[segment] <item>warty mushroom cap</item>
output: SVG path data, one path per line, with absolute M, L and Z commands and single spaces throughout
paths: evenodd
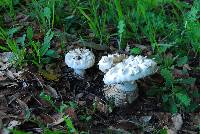
M 95 57 L 93 53 L 87 49 L 81 49 L 83 48 L 79 49 L 79 48 L 68 52 L 65 56 L 65 63 L 70 67 L 74 69 L 85 69 L 89 68 L 94 65 L 95 61 Z
M 117 64 L 113 67 L 104 75 L 104 79 L 103 80 L 105 84 L 111 84 L 127 82 L 134 81 L 152 74 L 157 70 L 157 66 L 156 62 L 150 59 L 145 58 L 147 57 L 138 56 L 134 57 L 135 56 L 129 56 L 129 58 L 125 59 L 120 63 Z
M 107 56 L 102 56 L 102 57 L 98 64 L 99 65 L 99 69 L 103 72 L 105 73 L 112 67 L 126 58 L 128 57 L 124 54 L 120 54 L 116 53 L 117 54 L 110 54 Z

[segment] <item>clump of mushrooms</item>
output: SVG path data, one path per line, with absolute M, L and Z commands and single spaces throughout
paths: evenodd
M 65 63 L 70 67 L 74 69 L 74 73 L 79 76 L 84 77 L 85 71 L 85 69 L 87 69 L 93 66 L 95 62 L 95 57 L 93 53 L 87 49 L 82 48 L 78 48 L 68 52 L 65 56 Z
M 135 81 L 141 78 L 143 78 L 154 73 L 157 69 L 157 65 L 155 61 L 152 60 L 142 56 L 138 56 L 134 57 L 135 56 L 129 56 L 129 57 L 125 59 L 124 58 L 122 62 L 118 63 L 114 66 L 110 68 L 104 76 L 104 78 L 103 80 L 106 85 L 104 89 L 104 91 L 106 99 L 109 99 L 114 98 L 114 102 L 116 106 L 119 106 L 124 105 L 128 103 L 132 103 L 138 96 L 138 90 L 137 85 Z

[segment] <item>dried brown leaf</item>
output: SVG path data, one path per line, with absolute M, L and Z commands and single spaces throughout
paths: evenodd
M 49 85 L 46 86 L 46 87 L 48 94 L 49 94 L 54 98 L 59 98 L 59 96 L 57 92 L 54 88 Z
M 12 74 L 14 73 L 9 70 L 7 70 L 6 73 L 5 73 L 8 78 L 12 80 L 15 80 L 15 76 Z

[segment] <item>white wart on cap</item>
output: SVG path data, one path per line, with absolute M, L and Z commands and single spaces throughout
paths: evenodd
M 99 65 L 99 69 L 103 72 L 105 73 L 112 67 L 126 58 L 128 57 L 124 54 L 120 54 L 116 53 L 117 54 L 110 54 L 107 56 L 103 56 L 99 62 L 98 65 Z
M 82 76 L 84 76 L 85 70 L 86 69 L 87 69 L 93 66 L 95 62 L 95 57 L 93 53 L 87 49 L 78 48 L 68 52 L 65 56 L 65 63 L 70 67 L 74 69 L 75 74 Z

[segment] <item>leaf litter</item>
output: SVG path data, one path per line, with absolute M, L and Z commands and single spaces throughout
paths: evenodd
M 66 114 L 74 121 L 76 127 L 80 130 L 85 130 L 89 129 L 91 133 L 103 133 L 107 131 L 126 133 L 144 133 L 142 132 L 150 133 L 157 129 L 165 127 L 170 133 L 176 133 L 183 130 L 184 120 L 180 114 L 176 115 L 162 113 L 164 112 L 158 109 L 161 109 L 155 97 L 140 96 L 132 105 L 120 108 L 113 108 L 107 103 L 101 90 L 103 86 L 102 74 L 95 66 L 87 71 L 87 75 L 85 79 L 77 79 L 77 77 L 73 75 L 73 70 L 65 66 L 61 65 L 62 68 L 58 69 L 49 69 L 61 74 L 55 80 L 51 78 L 50 79 L 41 73 L 35 73 L 28 70 L 22 71 L 17 71 L 10 66 L 5 68 L 7 69 L 1 71 L 3 79 L 0 80 L 1 91 L 0 92 L 1 107 L 2 115 L 0 119 L 2 123 L 1 128 L 6 127 L 22 128 L 25 130 L 40 133 L 42 132 L 37 123 L 29 121 L 30 119 L 39 121 L 46 125 L 53 130 L 60 130 L 65 131 L 63 125 L 64 120 L 63 115 Z M 54 106 L 48 101 L 41 99 L 40 95 L 42 91 L 54 99 L 53 103 L 57 106 L 63 106 L 63 110 L 62 114 L 55 110 Z M 149 80 L 156 81 L 154 82 L 162 83 L 158 77 L 152 76 Z M 149 87 L 150 84 L 141 82 L 145 89 Z M 89 119 L 89 122 L 81 120 L 86 113 L 88 113 L 88 117 L 84 117 L 85 120 Z M 177 69 L 176 72 L 178 77 L 183 76 Z M 23 127 L 26 123 L 31 124 L 27 127 Z M 62 102 L 68 102 L 67 105 L 63 105 Z M 12 91 L 13 87 L 17 88 L 13 91 Z M 88 118 L 92 115 L 92 119 Z M 67 71 L 67 74 L 63 73 Z

